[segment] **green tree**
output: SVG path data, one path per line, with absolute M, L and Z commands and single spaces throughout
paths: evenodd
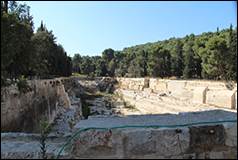
M 94 73 L 94 67 L 92 61 L 92 59 L 88 56 L 82 56 L 82 61 L 81 68 L 82 74 L 88 75 L 89 77 L 90 74 Z
M 116 63 L 114 59 L 112 59 L 108 64 L 108 72 L 109 76 L 114 76 L 115 75 Z
M 171 65 L 171 69 L 172 75 L 180 77 L 183 75 L 184 65 L 183 49 L 183 45 L 181 41 L 182 40 L 177 40 L 176 43 L 175 47 L 172 51 L 172 56 L 171 58 L 173 63 Z
M 139 77 L 140 74 L 141 76 L 142 69 L 142 67 L 141 69 L 138 63 L 137 64 L 135 60 L 132 60 L 128 68 L 127 78 L 128 77 Z
M 147 74 L 147 65 L 148 57 L 148 53 L 143 50 L 140 50 L 137 54 L 136 58 L 136 62 L 138 70 L 139 71 L 137 76 L 140 77 L 142 77 L 147 76 L 148 72 Z
M 80 68 L 82 61 L 82 56 L 81 58 L 80 54 L 75 54 L 72 61 L 73 65 L 73 70 L 72 68 L 73 72 L 80 73 L 81 73 L 81 68 Z
M 228 57 L 229 55 L 227 51 L 228 49 L 226 43 L 226 41 L 219 36 L 215 36 L 211 38 L 207 41 L 206 48 L 207 54 L 204 54 L 202 58 L 203 62 L 203 64 L 202 66 L 204 70 L 209 76 L 208 78 L 222 79 L 226 79 L 226 68 L 227 70 L 226 64 L 227 62 L 225 57 Z
M 95 72 L 96 76 L 106 76 L 107 73 L 106 62 L 101 58 L 97 60 L 96 64 L 96 68 Z
M 118 68 L 115 69 L 115 76 L 122 77 L 124 77 L 126 75 L 128 68 L 126 64 L 125 60 L 121 61 L 118 65 Z
M 1 20 L 1 73 L 4 77 L 8 77 L 12 78 L 14 77 L 18 77 L 23 74 L 23 75 L 27 75 L 29 73 L 29 69 L 31 68 L 30 64 L 32 56 L 31 57 L 32 52 L 31 47 L 32 49 L 31 42 L 31 37 L 33 34 L 33 26 L 32 17 L 29 12 L 29 7 L 25 5 L 21 5 L 14 2 L 14 3 L 10 1 L 10 10 L 8 10 L 8 2 L 4 0 L 4 4 L 0 3 L 6 8 L 2 9 Z M 17 6 L 18 7 L 12 7 Z
M 237 29 L 235 30 L 233 30 L 233 27 L 231 23 L 228 33 L 229 31 L 227 41 L 228 41 L 227 44 L 229 52 L 229 56 L 227 60 L 228 61 L 227 64 L 228 71 L 227 74 L 227 79 L 232 80 L 236 80 L 237 82 Z
M 194 53 L 192 47 L 192 43 L 190 42 L 186 43 L 185 42 L 184 49 L 185 58 L 184 62 L 185 66 L 183 73 L 183 77 L 187 79 L 190 78 L 192 78 L 195 72 L 194 56 Z
M 113 49 L 109 48 L 110 49 L 105 49 L 102 54 L 102 57 L 106 62 L 110 62 L 114 57 L 114 53 L 115 51 Z
M 54 36 L 52 31 L 48 31 L 46 27 L 45 27 L 42 22 L 39 28 L 38 28 L 36 33 L 32 36 L 32 42 L 34 47 L 34 51 L 35 57 L 38 57 L 34 61 L 36 65 L 34 70 L 35 74 L 41 77 L 48 77 L 49 75 L 54 76 L 67 76 L 71 75 L 72 65 L 72 61 L 70 57 L 68 57 L 62 45 L 58 44 L 56 44 L 56 37 Z

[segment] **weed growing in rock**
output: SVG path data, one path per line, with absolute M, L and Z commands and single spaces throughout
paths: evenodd
M 51 125 L 45 120 L 41 120 L 40 123 L 40 128 L 41 132 L 40 141 L 41 154 L 43 159 L 47 159 L 46 150 L 47 149 L 46 146 L 46 140 L 48 136 L 49 132 L 50 134 L 51 129 Z

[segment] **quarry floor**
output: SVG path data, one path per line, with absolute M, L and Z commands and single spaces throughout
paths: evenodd
M 101 96 L 95 96 L 94 98 L 86 99 L 87 104 L 91 111 L 91 113 L 87 119 L 82 118 L 78 118 L 77 106 L 76 104 L 80 102 L 80 99 L 75 97 L 70 97 L 71 103 L 71 107 L 63 110 L 61 115 L 56 120 L 47 142 L 48 147 L 47 154 L 53 157 L 57 155 L 62 147 L 75 130 L 90 127 L 116 127 L 124 125 L 142 125 L 146 126 L 159 124 L 162 125 L 179 125 L 189 123 L 213 121 L 232 120 L 237 119 L 236 110 L 229 109 L 205 104 L 197 104 L 190 101 L 189 98 L 179 98 L 168 93 L 154 93 L 146 91 L 137 91 L 122 89 L 116 89 L 113 94 L 103 93 L 99 92 Z M 1 146 L 2 158 L 7 157 L 18 158 L 20 157 L 37 158 L 40 150 L 39 143 L 39 134 L 9 133 L 5 134 L 1 133 Z M 95 89 L 96 85 L 95 81 L 85 81 L 80 84 L 88 90 L 86 91 L 93 91 L 89 94 L 99 94 Z M 63 152 L 61 158 L 68 157 L 67 152 Z M 200 114 L 201 111 L 207 111 L 206 114 Z
M 140 115 L 144 116 L 149 119 L 159 115 L 172 115 L 171 119 L 178 124 L 182 122 L 181 120 L 176 121 L 176 116 L 186 115 L 190 112 L 194 113 L 204 111 L 214 111 L 210 116 L 218 120 L 220 115 L 216 115 L 216 111 L 225 111 L 233 113 L 237 113 L 237 110 L 225 108 L 226 107 L 219 107 L 207 104 L 203 104 L 193 103 L 190 99 L 189 95 L 184 94 L 181 98 L 179 95 L 163 92 L 159 92 L 155 93 L 146 91 L 148 90 L 140 91 L 131 90 L 123 89 L 116 89 L 113 93 L 109 93 L 101 92 L 97 89 L 97 83 L 93 80 L 86 80 L 82 81 L 78 81 L 90 97 L 86 99 L 87 104 L 90 109 L 90 114 L 87 119 L 83 118 L 76 118 L 78 113 L 76 110 L 78 106 L 76 105 L 80 102 L 80 98 L 70 96 L 71 104 L 70 108 L 64 110 L 63 114 L 58 117 L 51 133 L 59 136 L 63 135 L 67 135 L 73 132 L 76 128 L 80 128 L 81 122 L 87 123 L 87 126 L 94 126 L 101 125 L 97 121 L 106 126 L 111 124 L 110 123 L 118 117 L 127 117 L 133 115 Z M 194 121 L 205 120 L 209 117 L 198 117 L 200 118 Z M 183 121 L 189 122 L 192 120 L 188 119 Z M 104 121 L 103 122 L 103 118 L 110 118 Z M 126 125 L 129 122 L 125 122 Z M 96 118 L 96 120 L 92 119 Z M 138 120 L 134 120 L 135 122 Z M 167 119 L 165 122 L 167 123 Z

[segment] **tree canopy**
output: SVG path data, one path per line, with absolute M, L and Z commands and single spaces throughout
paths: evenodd
M 93 74 L 97 76 L 143 77 L 147 76 L 154 77 L 167 78 L 171 76 L 187 79 L 193 78 L 221 80 L 233 80 L 237 81 L 237 28 L 233 29 L 232 24 L 228 29 L 218 30 L 215 32 L 209 32 L 198 35 L 191 34 L 181 38 L 171 38 L 167 40 L 144 44 L 125 48 L 121 51 L 116 51 L 110 48 L 103 51 L 101 56 L 97 58 L 97 60 L 92 63 L 87 59 L 93 59 L 93 57 L 82 57 L 81 61 L 76 60 L 79 54 L 75 55 L 73 59 L 73 70 L 79 72 L 77 73 L 89 74 L 81 71 L 81 69 L 86 62 L 88 66 L 93 65 L 94 70 L 90 70 L 90 74 Z
M 7 78 L 18 78 L 23 75 L 29 77 L 36 76 L 40 78 L 46 78 L 50 76 L 67 76 L 71 75 L 72 64 L 70 56 L 69 58 L 62 45 L 56 43 L 56 38 L 53 33 L 54 32 L 48 30 L 42 21 L 36 33 L 34 33 L 33 17 L 30 13 L 30 7 L 25 4 L 20 4 L 15 1 L 1 1 L 1 77 L 2 81 Z
M 231 24 L 229 28 L 221 30 L 219 28 L 214 32 L 208 32 L 197 35 L 191 34 L 181 38 L 171 38 L 167 40 L 143 44 L 125 48 L 119 52 L 111 48 L 105 49 L 100 56 L 82 56 L 78 53 L 71 58 L 67 54 L 62 45 L 58 44 L 55 36 L 52 31 L 47 29 L 46 25 L 42 22 L 34 34 L 34 28 L 33 17 L 30 13 L 30 7 L 25 4 L 21 4 L 15 1 L 1 1 L 1 82 L 7 78 L 17 78 L 23 75 L 27 77 L 36 76 L 40 78 L 45 78 L 53 76 L 70 76 L 72 72 L 94 76 L 100 76 L 139 77 L 154 77 L 167 78 L 173 76 L 180 78 L 197 78 L 221 80 L 233 80 L 237 81 L 237 26 L 235 29 Z

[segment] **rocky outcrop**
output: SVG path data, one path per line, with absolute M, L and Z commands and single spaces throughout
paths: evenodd
M 40 118 L 46 117 L 49 122 L 56 122 L 49 136 L 46 143 L 48 147 L 46 153 L 48 158 L 56 158 L 59 153 L 66 142 L 70 142 L 62 152 L 58 158 L 171 158 L 236 158 L 237 154 L 237 116 L 234 110 L 227 109 L 223 109 L 228 111 L 218 110 L 216 107 L 208 105 L 200 105 L 199 103 L 209 103 L 223 105 L 233 106 L 237 99 L 234 95 L 237 94 L 236 87 L 227 86 L 219 82 L 216 83 L 191 81 L 178 81 L 143 78 L 138 79 L 120 78 L 116 80 L 112 78 L 99 78 L 92 80 L 73 77 L 74 78 L 60 78 L 52 80 L 29 81 L 30 89 L 25 93 L 20 93 L 15 85 L 8 88 L 2 88 L 1 93 L 2 100 L 1 105 L 1 123 L 2 131 L 38 132 Z M 41 158 L 39 140 L 40 134 L 5 133 L 1 133 L 1 158 Z M 90 115 L 87 120 L 82 120 L 82 101 L 86 101 L 92 112 L 98 112 L 98 114 Z M 101 91 L 109 93 L 114 92 L 118 99 L 111 103 L 112 94 L 99 93 L 102 95 L 96 95 Z M 203 122 L 206 124 L 193 124 L 198 122 Z M 210 124 L 205 122 L 220 121 Z M 202 110 L 211 110 L 204 112 L 196 112 Z M 152 127 L 157 124 L 161 127 Z M 197 102 L 199 105 L 192 105 Z M 218 97 L 219 101 L 215 101 Z M 167 113 L 162 115 L 159 113 Z M 133 116 L 130 114 L 138 114 Z M 223 122 L 227 120 L 231 122 Z M 117 88 L 116 92 L 113 90 Z
M 108 77 L 104 77 L 98 81 L 98 85 L 97 85 L 99 89 L 99 91 L 109 93 L 113 93 L 115 90 L 115 85 L 117 84 L 117 80 L 113 78 Z
M 67 92 L 68 94 L 68 96 L 71 97 L 80 97 L 80 95 L 86 91 L 84 89 L 80 82 L 81 81 L 80 78 L 75 77 L 71 77 L 69 78 L 61 78 L 60 80 L 64 86 L 66 94 Z
M 45 119 L 52 123 L 58 113 L 60 107 L 68 108 L 70 105 L 69 97 L 65 91 L 64 87 L 59 78 L 53 80 L 37 80 L 29 81 L 28 83 L 31 89 L 25 93 L 20 92 L 17 87 L 13 85 L 9 87 L 5 88 L 1 88 L 1 129 L 2 131 L 35 132 L 39 130 L 39 123 L 41 119 Z

